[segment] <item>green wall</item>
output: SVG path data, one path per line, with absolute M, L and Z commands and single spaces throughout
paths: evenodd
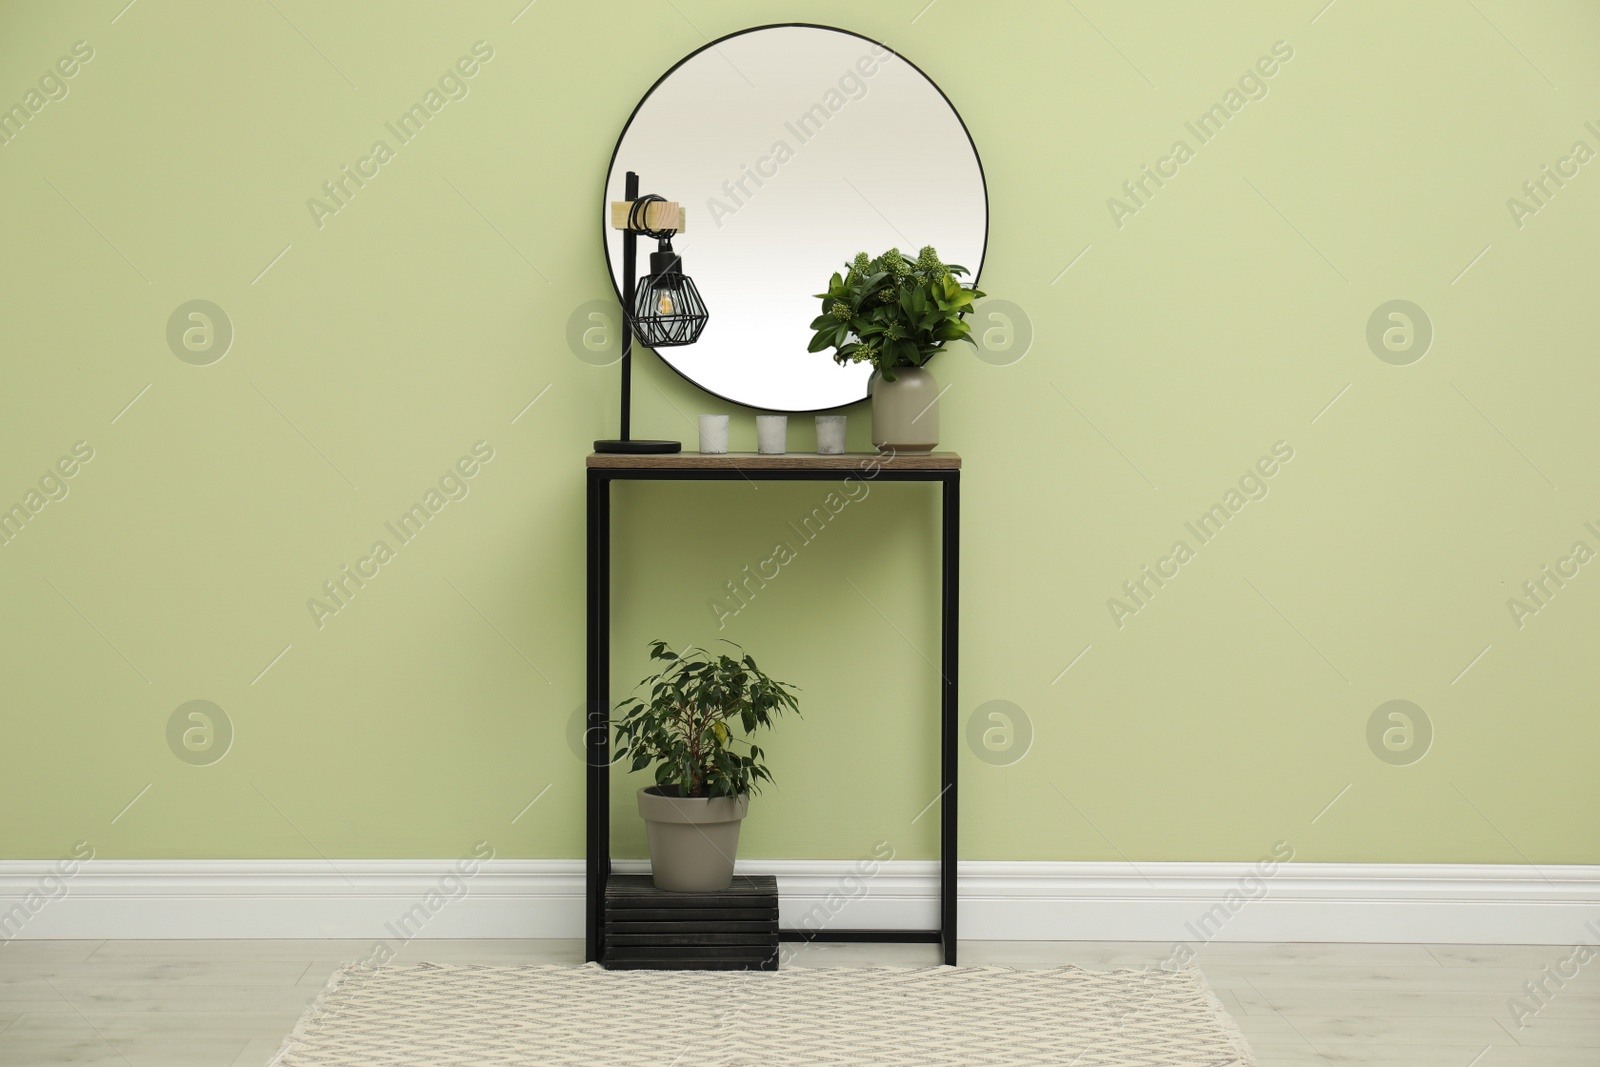
M 452 857 L 487 839 L 503 857 L 580 855 L 583 767 L 568 741 L 583 688 L 583 454 L 613 429 L 616 371 L 577 359 L 565 338 L 570 314 L 608 291 L 595 214 L 611 146 L 632 105 L 659 73 L 712 36 L 766 21 L 804 20 L 846 26 L 900 48 L 943 86 L 973 131 L 989 178 L 992 225 L 983 288 L 1020 306 L 1035 335 L 1024 359 L 1001 367 L 958 352 L 940 358 L 945 445 L 965 455 L 962 715 L 1009 700 L 1032 728 L 1028 752 L 962 753 L 963 855 L 976 859 L 1249 860 L 1287 840 L 1305 861 L 1597 862 L 1594 677 L 1600 567 L 1571 557 L 1575 541 L 1600 550 L 1594 319 L 1600 164 L 1560 161 L 1600 149 L 1600 9 L 1584 3 L 1246 3 L 1134 10 L 1120 4 L 756 3 L 716 0 L 348 5 L 101 0 L 0 8 L 0 106 L 18 102 L 80 40 L 94 53 L 1 149 L 0 505 L 22 504 L 61 457 L 93 449 L 0 549 L 1 856 L 56 857 L 89 840 L 103 857 Z M 642 675 L 644 641 L 737 639 L 805 694 L 805 716 L 770 739 L 780 787 L 760 798 L 745 835 L 749 856 L 856 858 L 884 838 L 905 858 L 933 853 L 935 776 L 936 503 L 928 487 L 880 485 L 851 505 L 719 634 L 706 603 L 823 497 L 823 486 L 733 485 L 618 490 L 615 606 L 618 687 Z M 454 99 L 335 215 L 314 220 L 306 203 L 479 40 L 493 51 Z M 691 439 L 694 413 L 725 409 L 646 355 L 636 370 L 637 433 Z M 235 331 L 225 358 L 197 366 L 174 357 L 167 320 L 196 298 L 221 306 Z M 1379 359 L 1366 336 L 1374 310 L 1396 298 L 1419 304 L 1433 327 L 1430 349 Z M 1293 53 L 1208 144 L 1185 130 L 1279 41 Z M 178 759 L 168 721 L 189 700 L 213 701 L 232 724 L 231 748 Z M 490 458 L 409 544 L 385 531 L 480 442 Z M 1185 530 L 1281 441 L 1292 453 L 1212 541 Z M 306 602 L 382 538 L 395 555 L 320 629 Z M 1433 738 L 1379 759 L 1368 720 L 1391 699 L 1422 708 Z M 1133 615 L 1107 605 L 1182 539 L 1194 555 Z M 1181 138 L 1194 154 L 1133 212 L 1107 204 Z M 1507 205 L 1546 165 L 1577 172 L 1534 213 Z M 1507 605 L 1547 564 L 1577 571 L 1532 613 Z M 642 849 L 627 782 L 617 783 L 619 855 Z M 866 446 L 866 410 L 852 408 L 852 446 Z M 734 447 L 753 443 L 753 418 L 739 413 Z

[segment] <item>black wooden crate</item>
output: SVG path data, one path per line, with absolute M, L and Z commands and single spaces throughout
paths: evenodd
M 776 881 L 774 876 L 738 876 L 730 889 L 708 893 L 679 893 L 656 889 L 649 875 L 611 875 L 607 881 L 602 964 L 608 969 L 778 970 L 778 903 Z

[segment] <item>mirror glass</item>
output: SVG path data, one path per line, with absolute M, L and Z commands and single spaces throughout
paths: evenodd
M 858 251 L 874 256 L 896 246 L 911 259 L 925 244 L 977 275 L 988 236 L 986 188 L 975 145 L 948 99 L 918 68 L 877 42 L 842 30 L 787 24 L 753 29 L 721 39 L 692 54 L 663 76 L 642 100 L 620 137 L 607 178 L 605 202 L 622 201 L 626 171 L 638 172 L 641 190 L 684 205 L 686 229 L 672 242 L 709 308 L 709 322 L 697 343 L 657 353 L 700 388 L 741 405 L 776 411 L 801 412 L 841 406 L 865 399 L 871 368 L 868 364 L 836 365 L 830 352 L 808 353 L 809 329 L 830 276 Z M 610 228 L 608 207 L 604 224 L 609 267 L 621 298 L 622 233 Z M 639 273 L 645 273 L 655 241 L 639 238 Z

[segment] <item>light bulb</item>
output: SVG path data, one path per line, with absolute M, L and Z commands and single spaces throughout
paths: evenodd
M 669 294 L 664 293 L 660 295 L 658 302 L 658 310 L 661 315 L 669 315 L 673 314 L 674 308 L 672 300 Z

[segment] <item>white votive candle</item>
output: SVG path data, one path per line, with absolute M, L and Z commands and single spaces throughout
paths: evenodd
M 815 418 L 816 428 L 816 452 L 821 455 L 833 455 L 842 454 L 845 450 L 845 440 L 847 415 L 820 415 Z
M 784 454 L 786 450 L 787 417 L 782 415 L 761 415 L 756 417 L 758 450 L 762 454 Z
M 699 416 L 699 451 L 703 454 L 724 454 L 728 451 L 729 433 L 729 416 L 704 414 Z

